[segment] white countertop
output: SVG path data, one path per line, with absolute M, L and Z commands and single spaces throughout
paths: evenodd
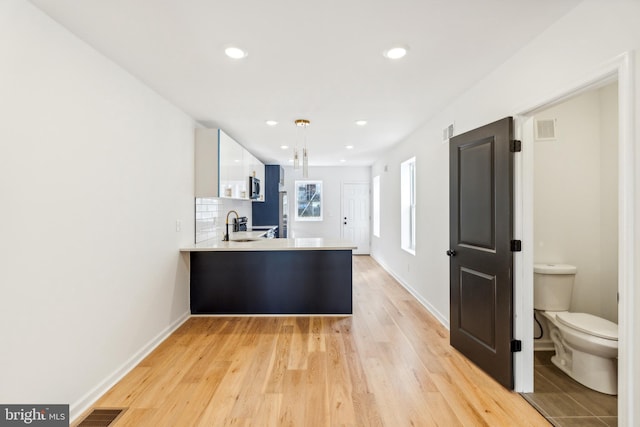
M 263 232 L 242 232 L 232 233 L 230 237 L 231 241 L 223 241 L 212 239 L 195 244 L 190 247 L 185 247 L 180 249 L 181 252 L 222 251 L 277 251 L 300 250 L 352 250 L 358 247 L 350 241 L 339 239 L 311 238 L 279 239 L 275 239 L 259 238 L 258 236 L 266 234 Z M 234 241 L 234 239 L 252 238 L 256 238 L 259 240 L 245 241 Z

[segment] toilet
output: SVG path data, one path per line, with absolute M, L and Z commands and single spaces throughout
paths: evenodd
M 617 395 L 618 328 L 615 323 L 590 314 L 569 312 L 574 280 L 577 268 L 573 265 L 548 263 L 550 264 L 534 264 L 534 308 L 546 321 L 547 332 L 553 343 L 555 354 L 551 359 L 553 364 L 575 380 L 589 388 L 605 394 Z

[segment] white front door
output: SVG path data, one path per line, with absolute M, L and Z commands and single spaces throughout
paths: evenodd
M 342 214 L 341 218 L 342 226 L 342 238 L 349 240 L 356 244 L 358 248 L 352 252 L 355 254 L 370 254 L 370 187 L 369 183 L 343 183 L 343 193 Z

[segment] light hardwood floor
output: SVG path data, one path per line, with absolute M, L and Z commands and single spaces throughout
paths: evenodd
M 457 426 L 549 426 L 544 418 L 519 395 L 504 389 L 449 346 L 449 332 L 369 256 L 355 256 L 354 261 L 354 315 L 348 317 L 192 317 L 96 403 L 95 408 L 125 407 L 129 409 L 115 422 L 117 426 Z

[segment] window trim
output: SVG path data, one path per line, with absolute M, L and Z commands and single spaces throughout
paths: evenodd
M 415 256 L 417 243 L 416 238 L 417 219 L 416 208 L 417 188 L 416 171 L 416 158 L 415 156 L 401 163 L 401 177 L 400 182 L 401 190 L 401 212 L 400 216 L 401 230 L 401 249 Z
M 381 216 L 380 207 L 380 175 L 373 176 L 372 184 L 373 188 L 372 213 L 372 232 L 373 236 L 379 238 L 380 236 L 380 220 Z

